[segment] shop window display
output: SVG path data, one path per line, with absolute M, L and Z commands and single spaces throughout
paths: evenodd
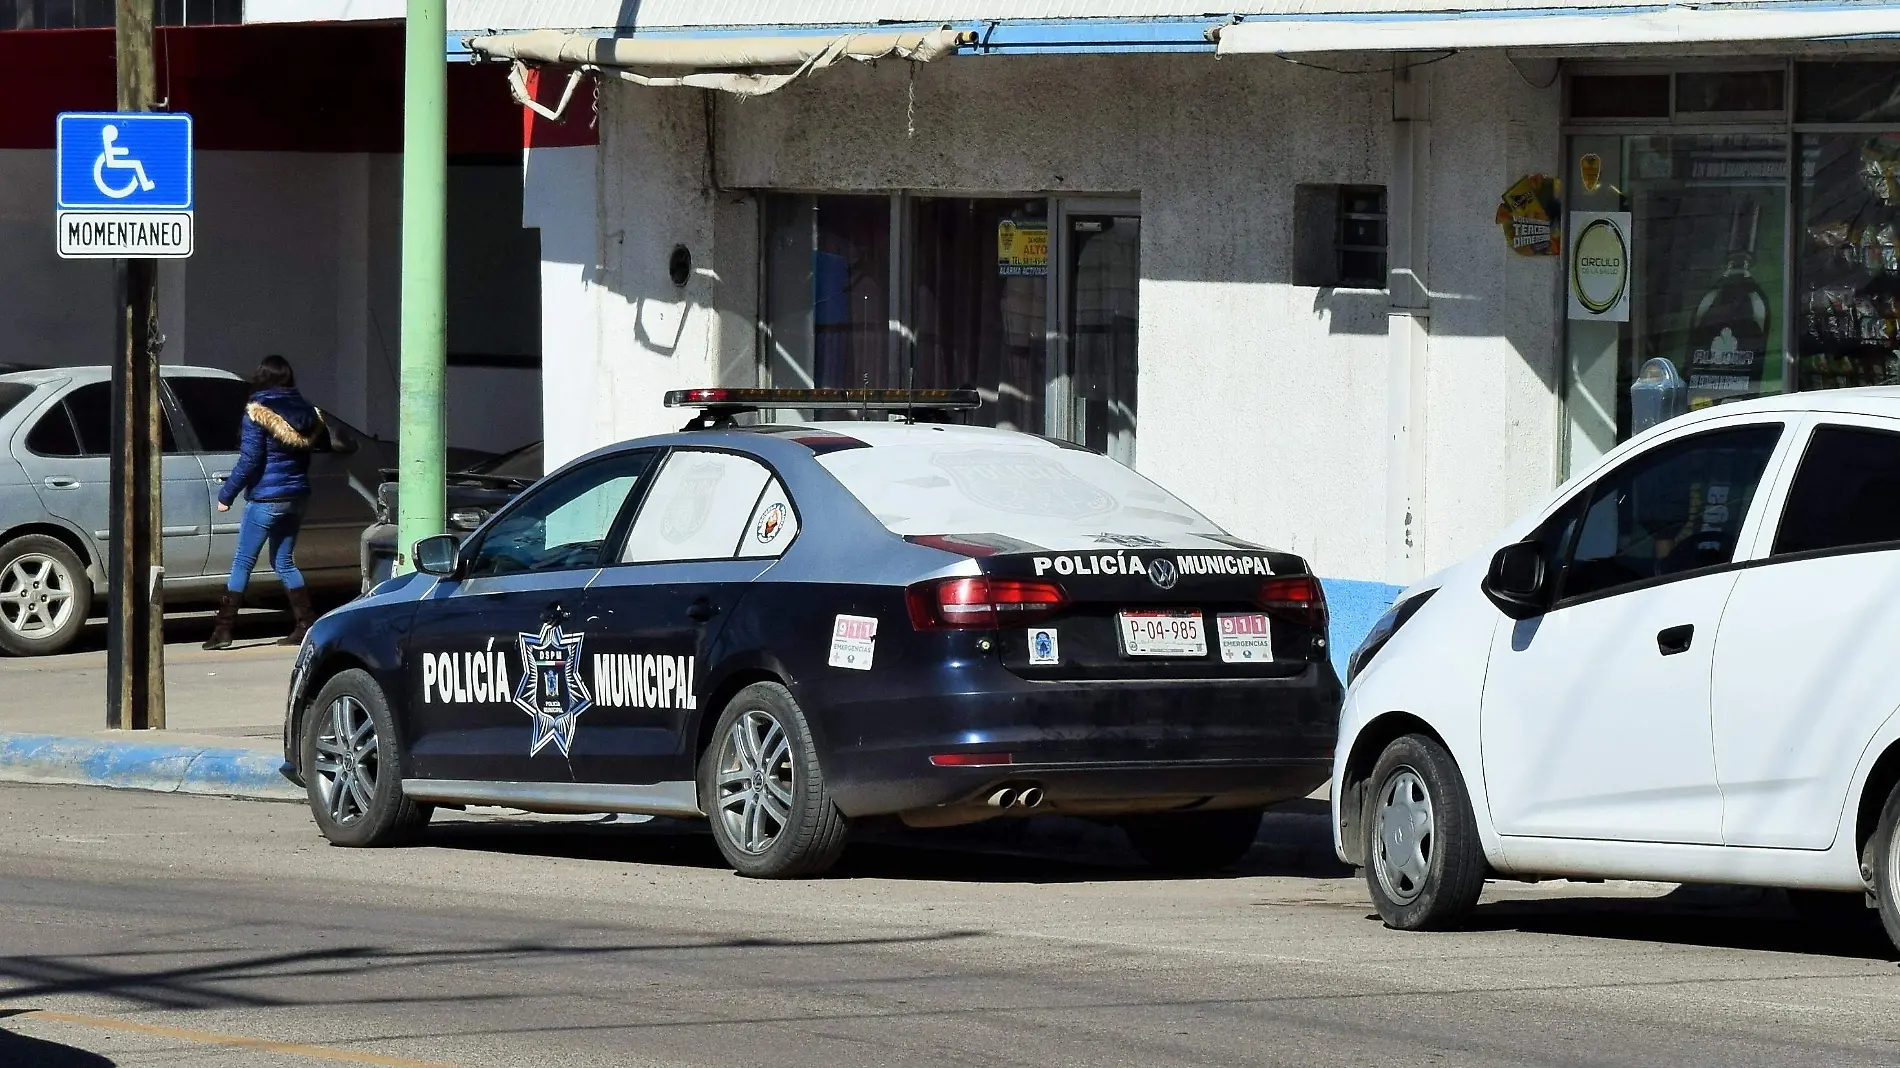
M 1900 133 L 1810 135 L 1803 138 L 1800 208 L 1804 229 L 1800 252 L 1800 289 L 1805 311 L 1798 343 L 1798 388 L 1811 389 L 1876 385 L 1900 382 Z

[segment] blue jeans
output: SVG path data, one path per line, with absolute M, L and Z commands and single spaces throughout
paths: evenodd
M 298 589 L 304 585 L 304 578 L 293 562 L 294 547 L 308 501 L 307 496 L 283 500 L 248 502 L 243 513 L 227 589 L 234 593 L 243 593 L 267 538 L 270 546 L 272 567 L 286 589 Z

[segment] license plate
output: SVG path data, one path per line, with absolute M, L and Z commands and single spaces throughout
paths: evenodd
M 1195 610 L 1173 610 L 1169 611 L 1125 611 L 1118 614 L 1124 654 L 1130 656 L 1189 657 L 1204 657 L 1208 651 L 1202 614 Z

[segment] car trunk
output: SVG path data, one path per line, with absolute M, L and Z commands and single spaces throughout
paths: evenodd
M 1327 656 L 1324 600 L 1300 558 L 1268 550 L 1146 549 L 1015 552 L 977 558 L 984 576 L 1059 586 L 1062 603 L 1013 613 L 999 612 L 999 652 L 1006 668 L 1027 679 L 1068 680 L 1273 678 L 1295 676 Z

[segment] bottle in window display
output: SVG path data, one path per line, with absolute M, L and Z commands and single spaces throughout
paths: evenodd
M 1723 274 L 1696 305 L 1685 361 L 1691 409 L 1704 407 L 1724 397 L 1758 393 L 1765 369 L 1770 310 L 1766 295 L 1752 275 L 1760 206 L 1751 199 L 1738 200 L 1731 218 L 1727 259 Z

